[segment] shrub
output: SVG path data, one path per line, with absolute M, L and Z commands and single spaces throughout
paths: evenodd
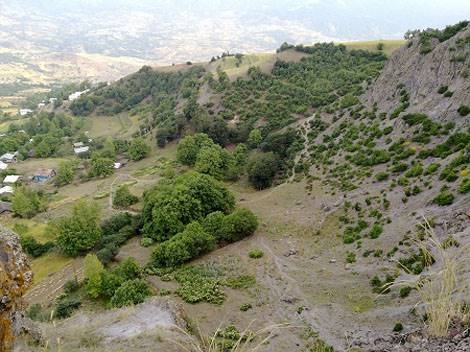
M 58 166 L 57 174 L 55 177 L 55 183 L 60 186 L 63 185 L 69 184 L 73 181 L 74 175 L 74 162 L 67 161 L 63 161 L 59 163 L 59 168 Z
M 371 232 L 370 230 L 369 235 L 369 236 L 371 239 L 375 239 L 379 237 L 382 234 L 383 230 L 382 226 L 380 224 L 376 223 L 372 226 Z
M 213 236 L 205 232 L 203 227 L 197 222 L 191 222 L 184 230 L 184 231 L 174 236 L 170 239 L 158 245 L 152 253 L 152 260 L 156 267 L 173 267 L 178 266 L 202 254 L 211 250 L 215 247 L 216 241 Z
M 198 133 L 191 136 L 187 136 L 180 140 L 177 147 L 177 160 L 181 163 L 185 165 L 194 165 L 196 161 L 197 156 L 201 148 L 213 146 L 214 142 L 210 139 L 208 135 L 202 133 Z
M 348 251 L 346 255 L 346 262 L 348 263 L 352 263 L 356 262 L 356 254 L 354 252 Z
M 263 257 L 264 256 L 264 252 L 262 250 L 258 249 L 252 249 L 248 254 L 249 257 L 253 259 L 258 259 Z
M 148 237 L 143 237 L 145 238 L 142 238 L 140 242 L 141 246 L 146 247 L 150 247 L 154 243 L 153 239 L 152 239 Z
M 262 189 L 270 187 L 278 170 L 279 161 L 275 154 L 271 152 L 266 153 L 259 153 L 254 155 L 249 161 L 247 167 L 247 171 L 249 178 L 250 183 L 257 189 Z
M 131 160 L 132 160 L 136 161 L 141 160 L 148 156 L 150 152 L 150 146 L 148 146 L 142 138 L 135 138 L 131 143 L 128 150 L 128 154 Z
M 225 213 L 232 211 L 235 202 L 232 193 L 223 185 L 208 175 L 201 174 L 194 172 L 189 172 L 174 179 L 161 181 L 154 189 L 147 191 L 144 197 L 144 206 L 142 214 L 142 222 L 143 226 L 142 231 L 144 235 L 158 241 L 163 241 L 184 230 L 185 225 L 196 220 L 201 220 L 210 213 L 217 211 L 221 211 Z
M 58 232 L 57 243 L 64 253 L 70 256 L 76 256 L 85 252 L 97 245 L 101 238 L 101 229 L 98 224 L 100 212 L 98 207 L 95 203 L 91 203 L 83 200 L 77 202 L 74 206 L 70 217 L 63 218 L 53 225 Z
M 222 233 L 224 241 L 233 242 L 238 241 L 244 238 L 253 234 L 256 230 L 258 226 L 258 221 L 256 216 L 249 210 L 245 208 L 241 208 L 236 210 L 232 213 L 226 216 L 223 220 L 222 230 L 223 234 Z
M 61 319 L 69 317 L 76 310 L 81 306 L 81 301 L 79 298 L 73 297 L 71 298 L 67 296 L 63 296 L 59 297 L 56 303 L 54 314 L 58 319 Z
M 252 309 L 252 305 L 248 303 L 245 303 L 240 306 L 240 311 L 245 312 L 251 309 Z
M 14 193 L 12 197 L 12 209 L 15 214 L 16 215 L 22 218 L 30 218 L 42 211 L 46 209 L 45 203 L 43 199 L 42 193 L 22 186 L 17 188 L 16 188 Z
M 88 172 L 88 176 L 91 177 L 105 177 L 110 175 L 114 173 L 114 163 L 113 159 L 101 157 L 100 158 L 97 154 L 93 155 L 90 164 L 90 168 Z
M 432 163 L 430 164 L 429 164 L 424 173 L 426 175 L 431 175 L 433 174 L 439 169 L 440 165 L 436 163 Z
M 111 299 L 111 305 L 114 307 L 120 307 L 138 304 L 143 302 L 151 293 L 150 289 L 146 281 L 141 279 L 133 279 L 125 282 L 118 288 L 114 294 Z
M 396 323 L 394 326 L 393 331 L 396 332 L 401 332 L 404 328 L 402 324 L 403 323 Z
M 423 167 L 420 163 L 416 163 L 405 173 L 405 177 L 412 178 L 422 175 L 423 171 Z
M 206 232 L 211 235 L 215 237 L 217 241 L 221 241 L 224 237 L 223 232 L 223 225 L 225 217 L 224 213 L 220 211 L 210 213 L 207 217 L 203 219 L 201 224 Z
M 440 194 L 433 199 L 433 203 L 438 205 L 440 206 L 444 206 L 452 204 L 454 200 L 454 195 L 448 191 L 442 191 Z
M 461 116 L 465 116 L 469 114 L 470 112 L 470 107 L 469 107 L 465 105 L 462 105 L 458 108 L 458 112 Z
M 125 185 L 121 185 L 116 191 L 115 195 L 113 199 L 113 206 L 120 208 L 125 208 L 138 202 L 139 198 L 131 193 L 128 186 Z
M 123 261 L 119 264 L 113 272 L 114 274 L 119 276 L 123 281 L 126 281 L 134 279 L 139 278 L 141 277 L 142 273 L 141 269 L 135 258 L 131 257 L 128 257 Z
M 86 283 L 86 290 L 88 295 L 93 298 L 97 298 L 101 292 L 101 275 L 104 270 L 104 267 L 95 254 L 88 254 L 85 258 L 85 263 L 84 268 Z
M 458 190 L 459 192 L 464 194 L 469 192 L 470 190 L 470 178 L 464 178 L 459 186 Z
M 48 252 L 54 248 L 54 243 L 52 242 L 47 242 L 43 244 L 39 243 L 35 238 L 29 235 L 24 235 L 20 236 L 20 242 L 23 249 L 26 253 L 34 258 L 36 258 Z
M 383 172 L 378 172 L 375 176 L 376 180 L 379 181 L 383 181 L 388 179 L 389 175 L 387 172 L 381 171 Z
M 401 298 L 404 298 L 408 296 L 412 290 L 412 288 L 408 286 L 403 286 L 405 287 L 400 288 L 399 294 Z

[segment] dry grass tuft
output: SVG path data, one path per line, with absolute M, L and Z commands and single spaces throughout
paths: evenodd
M 251 331 L 249 327 L 253 324 L 251 322 L 246 329 L 239 334 L 239 338 L 233 342 L 233 346 L 228 348 L 220 345 L 219 335 L 222 331 L 221 324 L 213 334 L 209 336 L 205 336 L 198 325 L 193 335 L 181 328 L 177 328 L 187 340 L 187 342 L 183 343 L 176 341 L 171 341 L 180 347 L 181 347 L 182 351 L 189 352 L 220 352 L 224 351 L 237 352 L 255 352 L 268 343 L 270 339 L 274 337 L 277 331 L 281 329 L 292 328 L 289 324 L 277 324 L 266 327 L 256 331 Z
M 434 260 L 434 264 L 428 266 L 420 275 L 394 282 L 391 286 L 409 286 L 414 288 L 418 293 L 419 300 L 416 306 L 421 306 L 425 313 L 425 324 L 429 334 L 438 337 L 447 336 L 453 321 L 468 322 L 470 317 L 468 310 L 465 310 L 465 301 L 470 291 L 470 280 L 468 274 L 470 259 L 469 246 L 446 246 L 444 242 L 439 240 L 428 221 L 424 219 L 422 226 L 424 233 L 424 240 L 415 242 L 430 265 Z

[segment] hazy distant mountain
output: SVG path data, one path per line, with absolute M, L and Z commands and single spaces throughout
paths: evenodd
M 34 76 L 45 77 L 49 80 L 87 78 L 109 79 L 131 72 L 144 63 L 165 64 L 176 62 L 207 60 L 223 51 L 242 52 L 272 51 L 285 41 L 293 43 L 311 43 L 321 41 L 330 41 L 399 38 L 409 28 L 440 27 L 470 17 L 470 2 L 465 0 L 398 0 L 394 1 L 370 0 L 234 0 L 4 0 L 0 0 L 0 65 L 4 72 L 0 74 L 0 82 L 19 79 L 36 80 L 29 74 L 22 74 L 23 69 L 34 70 Z

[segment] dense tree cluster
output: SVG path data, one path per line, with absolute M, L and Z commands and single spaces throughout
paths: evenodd
M 158 241 L 163 241 L 170 238 L 176 234 L 183 231 L 186 225 L 193 221 L 200 220 L 212 212 L 217 211 L 228 213 L 232 211 L 234 207 L 234 197 L 223 185 L 208 175 L 201 174 L 196 172 L 189 172 L 173 179 L 164 179 L 157 184 L 154 188 L 146 192 L 144 196 L 144 206 L 142 216 L 142 220 L 143 226 L 142 231 L 144 235 Z

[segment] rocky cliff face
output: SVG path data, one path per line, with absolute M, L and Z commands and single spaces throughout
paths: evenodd
M 10 351 L 13 346 L 13 341 L 15 333 L 16 321 L 21 317 L 20 313 L 23 307 L 22 297 L 25 292 L 32 282 L 32 272 L 26 257 L 22 250 L 18 236 L 0 224 L 0 352 Z
M 376 104 L 378 111 L 389 113 L 399 106 L 401 96 L 400 91 L 405 88 L 409 96 L 409 107 L 406 112 L 419 112 L 427 114 L 431 118 L 443 121 L 453 121 L 457 124 L 463 123 L 465 118 L 460 116 L 457 111 L 462 102 L 470 103 L 470 27 L 459 32 L 448 40 L 441 42 L 436 38 L 432 39 L 430 45 L 431 51 L 426 54 L 422 53 L 423 47 L 418 36 L 410 40 L 408 44 L 397 50 L 388 61 L 381 74 L 375 82 L 368 90 L 363 97 L 364 104 L 371 108 Z M 448 86 L 448 96 L 438 92 L 440 87 Z

